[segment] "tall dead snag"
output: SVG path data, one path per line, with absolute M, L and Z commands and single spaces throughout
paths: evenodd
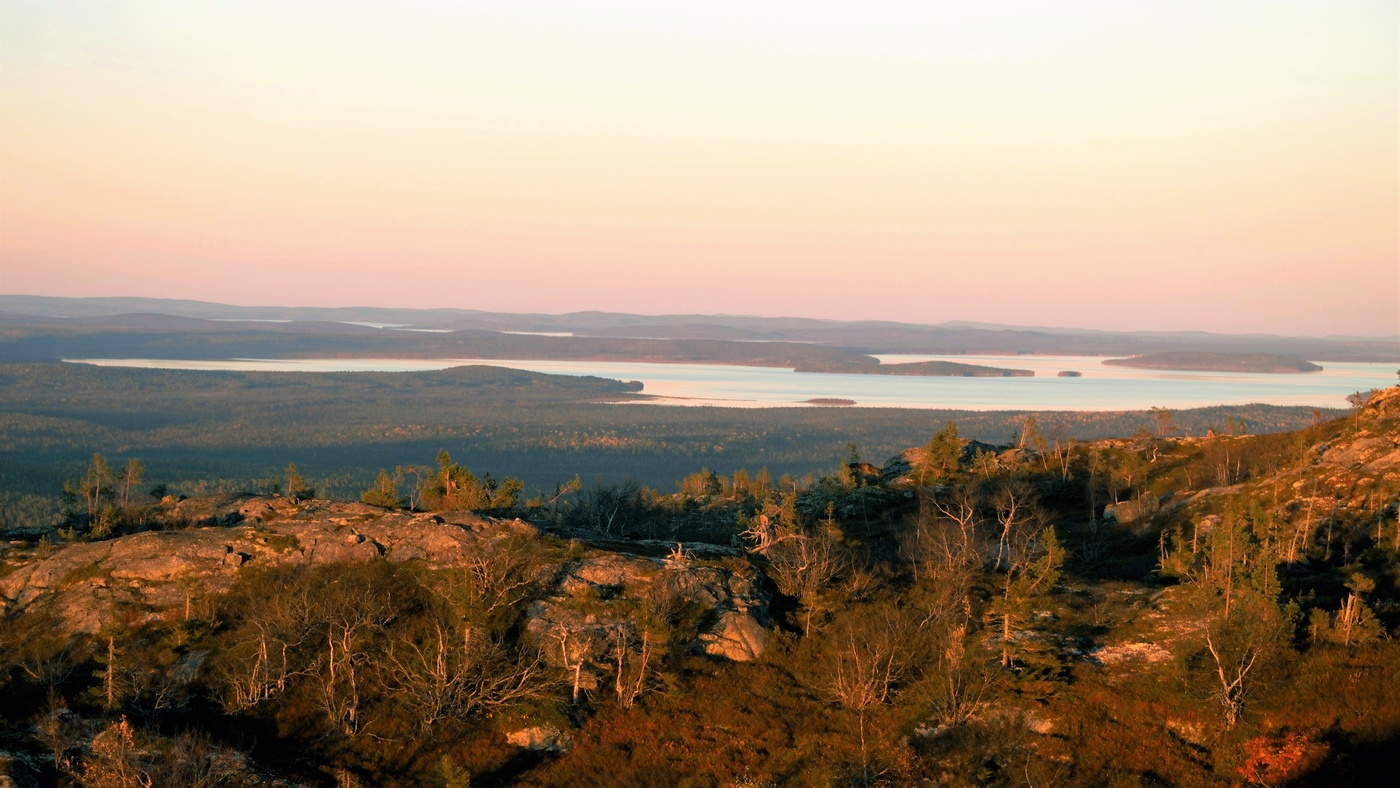
M 591 628 L 584 628 L 571 632 L 567 626 L 560 625 L 551 634 L 557 642 L 560 650 L 562 664 L 567 672 L 571 673 L 571 701 L 574 706 L 579 705 L 582 689 L 583 671 L 585 663 L 597 645 L 595 631 Z
M 114 639 L 110 634 L 107 640 L 107 654 L 104 675 L 105 703 L 104 708 L 111 711 L 115 706 L 115 680 L 116 656 Z

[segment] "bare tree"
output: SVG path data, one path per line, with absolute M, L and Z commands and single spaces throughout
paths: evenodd
M 121 470 L 120 483 L 120 505 L 122 509 L 129 508 L 132 491 L 141 484 L 145 469 L 139 459 L 130 458 Z
M 986 550 L 981 500 L 975 484 L 957 485 L 944 495 L 923 497 L 919 514 L 901 537 L 900 554 L 910 566 L 925 614 L 925 621 L 956 613 L 983 561 Z
M 1056 434 L 1053 445 L 1053 454 L 1061 474 L 1061 481 L 1068 481 L 1075 443 L 1073 437 L 1066 437 L 1062 434 Z
M 595 485 L 585 494 L 569 514 L 569 521 L 573 524 L 597 531 L 609 536 L 621 536 L 641 524 L 647 515 L 647 505 L 643 490 L 634 480 L 628 479 L 617 485 Z
M 823 593 L 830 583 L 849 568 L 849 557 L 836 536 L 828 529 L 818 529 L 794 532 L 772 545 L 767 554 L 770 564 L 770 575 L 781 593 L 797 599 L 805 614 L 804 635 L 810 635 L 813 616 L 822 606 Z
M 1227 727 L 1233 727 L 1239 720 L 1249 699 L 1257 688 L 1261 667 L 1283 650 L 1287 641 L 1287 627 L 1276 606 L 1267 600 L 1255 598 L 1247 605 L 1238 606 L 1232 617 L 1213 613 L 1204 628 L 1204 639 L 1214 680 L 1211 695 L 1221 705 Z
M 541 694 L 549 685 L 542 656 L 537 649 L 526 649 L 514 654 L 502 643 L 484 630 L 441 611 L 428 625 L 416 631 L 401 632 L 391 645 L 387 660 L 392 686 L 425 729 L 446 718 L 470 716 L 486 709 L 507 705 Z
M 904 679 L 910 663 L 908 618 L 896 610 L 887 608 L 872 615 L 859 615 L 846 619 L 834 639 L 825 689 L 836 703 L 857 713 L 864 780 L 868 783 L 870 778 L 867 736 L 867 718 L 872 709 L 889 701 Z
M 1022 558 L 1016 554 L 1023 551 L 1046 524 L 1044 514 L 1039 505 L 1038 497 L 1028 483 L 1016 479 L 1000 484 L 992 498 L 997 528 L 997 544 L 994 558 L 991 563 L 996 569 L 1009 569 Z
M 949 604 L 940 615 L 924 617 L 906 637 L 911 649 L 919 658 L 910 664 L 918 673 L 918 680 L 908 690 L 930 709 L 933 717 L 940 725 L 953 726 L 966 722 L 987 706 L 987 699 L 996 679 L 978 639 L 968 637 L 977 624 L 970 595 Z
M 1174 430 L 1173 415 L 1171 411 L 1162 407 L 1152 407 L 1149 412 L 1156 423 L 1156 431 L 1158 437 L 1164 437 Z
M 614 687 L 618 703 L 624 709 L 630 709 L 645 689 L 647 683 L 648 667 L 652 657 L 652 649 L 649 629 L 643 628 L 639 637 L 633 629 L 623 623 L 613 627 L 611 633 L 611 651 L 615 666 L 615 678 Z
M 269 625 L 255 620 L 248 628 L 252 638 L 235 644 L 226 651 L 215 674 L 225 691 L 222 700 L 224 708 L 229 711 L 240 711 L 253 707 L 286 689 L 289 672 L 288 652 L 295 644 L 269 631 Z
M 328 603 L 323 620 L 325 650 L 320 669 L 312 673 L 323 713 L 347 735 L 359 734 L 367 722 L 361 714 L 362 698 L 366 685 L 365 669 L 373 664 L 373 653 L 369 644 L 381 634 L 397 613 L 391 601 L 381 590 L 361 583 L 336 583 L 342 586 L 336 593 L 326 595 L 324 601 Z
M 1014 633 L 1028 616 L 1037 599 L 1051 592 L 1058 579 L 1064 556 L 1053 527 L 1049 525 L 1032 489 L 1023 482 L 1013 481 L 1002 486 L 994 498 L 999 535 L 994 567 L 1001 575 L 1002 594 L 993 601 L 993 610 L 1001 629 L 1001 660 L 1004 667 L 1013 667 L 1015 660 Z
M 582 628 L 571 631 L 567 626 L 560 625 L 550 634 L 558 643 L 561 656 L 561 662 L 566 670 L 572 673 L 572 688 L 571 697 L 573 705 L 578 706 L 582 689 L 583 671 L 587 660 L 597 646 L 597 632 L 592 628 Z
M 285 691 L 291 678 L 305 667 L 299 663 L 302 647 L 311 640 L 316 605 L 312 585 L 304 575 L 284 572 L 266 577 L 260 585 L 277 589 L 274 593 L 266 593 L 256 586 L 250 592 L 258 597 L 256 604 L 242 595 L 231 596 L 225 603 L 239 620 L 231 629 L 230 642 L 213 662 L 211 671 L 217 684 L 223 689 L 221 703 L 227 711 L 242 711 L 257 705 Z
M 461 608 L 463 613 L 483 621 L 508 612 L 533 593 L 543 578 L 544 566 L 530 539 L 508 537 L 482 543 L 478 549 L 463 557 L 461 570 L 438 572 L 425 587 Z

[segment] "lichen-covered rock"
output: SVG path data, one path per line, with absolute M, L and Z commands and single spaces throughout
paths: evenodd
M 701 635 L 700 640 L 705 654 L 738 662 L 750 661 L 759 658 L 765 651 L 768 639 L 768 632 L 754 617 L 744 612 L 728 611 L 720 616 L 718 622 L 709 633 Z
M 133 534 L 105 541 L 70 545 L 23 563 L 0 579 L 0 610 L 43 607 L 56 612 L 72 631 L 95 634 L 110 622 L 117 606 L 128 616 L 143 609 L 151 619 L 188 604 L 192 597 L 226 592 L 242 571 L 284 565 L 315 565 L 417 560 L 435 568 L 467 567 L 480 560 L 501 539 L 538 539 L 538 530 L 522 521 L 486 518 L 469 512 L 408 513 L 349 503 L 226 495 L 173 502 L 168 516 L 180 522 L 237 523 Z M 591 689 L 610 670 L 616 641 L 641 638 L 639 619 L 650 617 L 647 626 L 688 604 L 695 619 L 707 622 L 702 648 L 707 653 L 730 659 L 754 659 L 766 646 L 767 601 L 749 564 L 725 555 L 722 566 L 696 559 L 683 544 L 670 560 L 594 550 L 548 572 L 556 580 L 528 611 L 528 626 L 549 661 L 559 666 L 586 665 L 579 673 L 580 685 Z
M 554 594 L 530 605 L 527 628 L 542 645 L 546 661 L 574 675 L 581 689 L 593 689 L 614 669 L 615 650 L 619 639 L 636 647 L 646 628 L 638 622 L 648 620 L 654 627 L 657 618 L 684 605 L 696 606 L 709 625 L 699 635 L 699 648 L 704 654 L 742 662 L 760 657 L 767 645 L 767 600 L 751 568 L 735 569 L 692 561 L 665 560 L 619 554 L 604 554 L 587 557 L 564 571 Z M 672 643 L 668 647 L 690 647 Z
M 569 578 L 596 587 L 622 588 L 630 585 L 649 583 L 662 569 L 662 563 L 653 559 L 617 554 L 603 554 L 582 561 L 569 573 Z
M 880 484 L 891 487 L 900 487 L 918 484 L 920 480 L 916 477 L 916 470 L 924 460 L 926 452 L 923 447 L 914 447 L 905 450 L 886 461 L 880 472 Z M 1016 452 L 1015 448 L 1011 450 L 970 439 L 962 439 L 960 461 L 964 467 L 970 467 L 980 451 L 995 455 L 999 452 Z M 924 479 L 925 484 L 931 480 Z
M 1161 499 L 1151 494 L 1113 504 L 1109 504 L 1104 508 L 1103 518 L 1127 525 L 1150 517 L 1158 512 L 1161 507 Z
M 506 736 L 507 742 L 514 746 L 533 751 L 552 752 L 558 752 L 567 751 L 571 744 L 571 738 L 569 734 L 552 725 L 539 725 L 508 732 Z
M 95 633 L 109 620 L 113 605 L 150 610 L 152 615 L 185 603 L 191 594 L 224 593 L 242 569 L 291 564 L 332 564 L 387 560 L 421 560 L 434 567 L 457 567 L 482 551 L 484 543 L 508 537 L 537 535 L 536 529 L 522 522 L 497 520 L 459 511 L 432 516 L 379 509 L 359 504 L 225 495 L 174 502 L 166 515 L 171 521 L 207 523 L 203 527 L 139 533 L 99 542 L 73 544 L 24 563 L 0 579 L 0 609 L 7 610 L 35 605 L 51 605 L 76 632 Z
M 917 481 L 913 475 L 913 470 L 923 460 L 925 453 L 922 447 L 915 447 L 906 450 L 888 459 L 881 470 L 881 484 L 895 486 L 913 484 Z

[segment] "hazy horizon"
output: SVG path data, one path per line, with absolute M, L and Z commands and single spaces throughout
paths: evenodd
M 713 319 L 801 320 L 828 321 L 839 323 L 882 323 L 915 327 L 971 327 L 988 329 L 1102 332 L 1113 333 L 1219 334 L 1223 336 L 1324 339 L 1400 340 L 1400 333 L 1368 335 L 1348 334 L 1288 334 L 1269 332 L 1216 332 L 1193 328 L 1177 329 L 1097 329 L 1069 324 L 1057 325 L 1036 325 L 992 322 L 980 320 L 952 319 L 935 323 L 918 323 L 877 319 L 864 320 L 860 319 L 845 320 L 812 315 L 715 312 L 689 312 L 685 313 L 578 309 L 548 312 L 539 310 L 515 312 L 504 310 L 448 306 L 388 306 L 370 303 L 351 303 L 314 305 L 303 303 L 237 303 L 199 298 L 160 298 L 127 294 L 81 297 L 27 293 L 0 292 L 0 297 L 77 299 L 142 300 L 169 301 L 180 303 L 194 303 L 253 310 L 261 309 L 288 310 L 309 309 L 352 310 L 459 310 L 465 312 L 525 316 L 533 314 L 548 317 L 594 314 L 614 314 L 638 317 L 671 318 L 691 317 Z M 214 318 L 224 320 L 234 318 Z
M 1192 331 L 1289 336 L 1393 337 L 1400 333 L 1400 6 L 1390 2 L 1182 3 L 1152 7 L 1112 2 L 810 5 L 717 3 L 683 10 L 633 2 L 524 2 L 490 10 L 437 1 L 280 4 L 4 4 L 0 17 L 0 292 L 66 297 L 139 295 L 264 306 L 376 306 L 543 313 L 738 314 L 933 324 L 959 321 L 1117 331 Z

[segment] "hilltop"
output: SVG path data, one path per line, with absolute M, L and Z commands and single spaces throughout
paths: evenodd
M 1287 337 L 1264 335 L 1236 335 L 1186 331 L 1134 332 L 956 322 L 929 325 L 881 321 L 850 321 L 734 315 L 644 315 L 602 312 L 577 312 L 557 315 L 505 313 L 463 309 L 339 308 L 240 306 L 194 301 L 144 298 L 63 298 L 0 294 L 0 334 L 9 326 L 44 326 L 49 329 L 133 326 L 133 321 L 151 329 L 157 322 L 149 317 L 135 321 L 122 315 L 159 315 L 198 320 L 229 331 L 303 331 L 312 323 L 328 331 L 359 329 L 369 334 L 403 333 L 400 328 L 452 332 L 514 332 L 571 335 L 563 338 L 629 340 L 675 340 L 741 343 L 778 342 L 839 348 L 856 354 L 1024 354 L 1116 356 L 1185 351 L 1221 353 L 1271 353 L 1324 361 L 1400 361 L 1400 337 Z M 0 358 L 20 359 L 15 352 L 0 344 Z M 53 352 L 25 342 L 24 352 Z M 418 332 L 419 341 L 433 338 Z
M 226 494 L 123 505 L 101 532 L 79 502 L 60 532 L 11 534 L 0 571 L 1 762 L 15 779 L 95 778 L 124 769 L 167 781 L 194 762 L 214 784 L 420 784 L 472 776 L 473 784 L 596 785 L 659 780 L 966 784 L 1089 783 L 1153 779 L 1174 784 L 1364 784 L 1400 737 L 1400 649 L 1390 637 L 1400 623 L 1400 388 L 1376 392 L 1350 415 L 1286 434 L 1191 437 L 1149 435 L 1081 442 L 1045 437 L 1029 419 L 1016 440 L 998 445 L 961 438 L 953 424 L 877 466 L 854 460 L 806 486 L 757 475 L 693 473 L 672 494 L 623 485 L 560 489 L 554 499 L 502 504 L 489 511 L 373 505 L 288 494 Z M 447 488 L 421 488 L 430 502 Z

